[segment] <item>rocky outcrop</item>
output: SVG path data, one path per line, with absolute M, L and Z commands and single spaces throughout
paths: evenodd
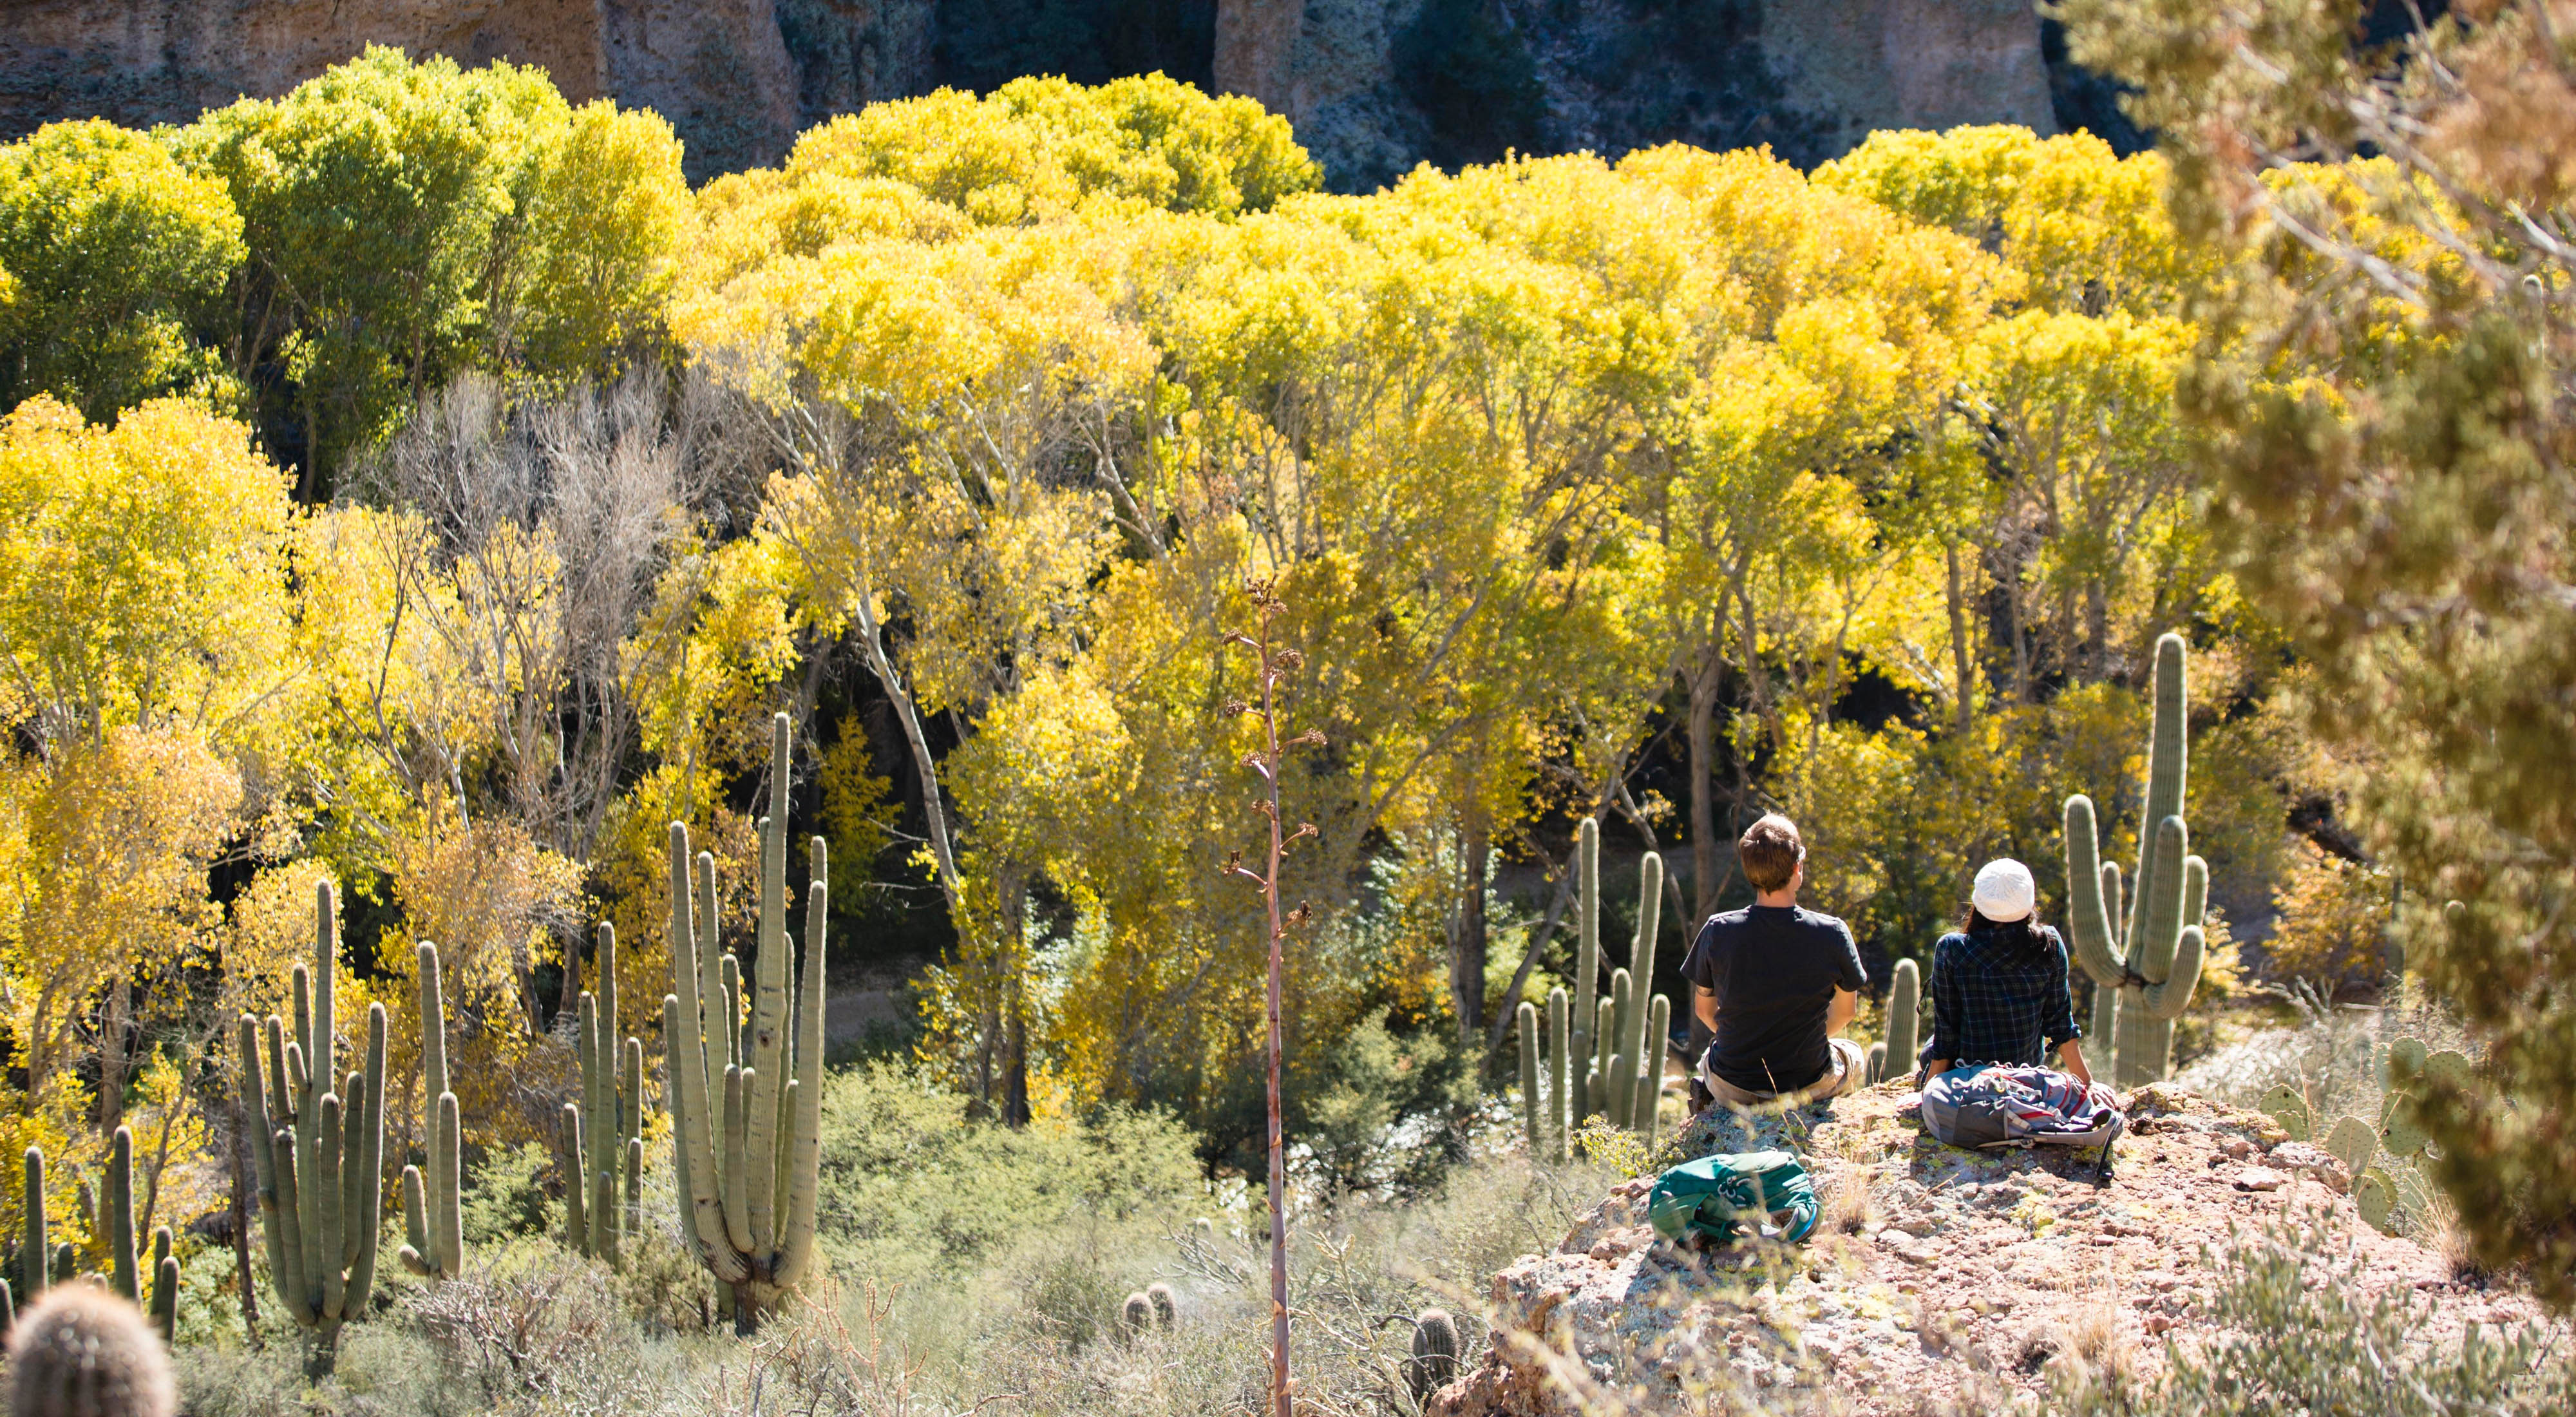
M 1289 106 L 1304 139 L 1342 187 L 1361 187 L 1389 179 L 1423 156 L 1442 162 L 1491 159 L 1507 147 L 1526 152 L 1594 151 L 1613 156 L 1641 146 L 1677 140 L 1715 149 L 1763 145 L 1802 167 L 1839 155 L 1874 129 L 2002 122 L 2057 132 L 2040 22 L 2029 0 L 1309 0 Z
M 98 115 L 137 125 L 182 120 L 241 95 L 272 96 L 377 42 L 476 64 L 499 58 L 545 67 L 575 100 L 604 96 L 662 111 L 687 143 L 693 177 L 775 160 L 800 128 L 872 102 L 955 82 L 986 86 L 1021 72 L 1063 73 L 1092 82 L 1144 66 L 1254 92 L 1291 116 L 1340 189 L 1372 188 L 1425 159 L 1449 165 L 1518 152 L 1621 151 L 1676 139 L 1716 148 L 1761 144 L 1802 165 L 1839 154 L 1873 128 L 2010 121 L 2054 132 L 2052 72 L 2029 0 L 1216 0 L 13 0 L 0 11 L 0 138 L 56 118 Z
M 2165 1333 L 2186 1321 L 2209 1282 L 2201 1247 L 2220 1252 L 2273 1217 L 2329 1214 L 2366 1287 L 2410 1286 L 2433 1300 L 2422 1338 L 2454 1337 L 2464 1324 L 2525 1322 L 2541 1316 L 2526 1295 L 2458 1284 L 2443 1259 L 2415 1241 L 2375 1233 L 2354 1213 L 2340 1163 L 2317 1148 L 2290 1141 L 2270 1122 L 2158 1084 L 2131 1098 L 2133 1125 L 2108 1185 L 2097 1185 L 2088 1154 L 2052 1148 L 1998 1154 L 1965 1152 L 1930 1141 L 1915 1123 L 1914 1093 L 1894 1083 L 1823 1107 L 1799 1140 L 1825 1201 L 1826 1223 L 1808 1244 L 1690 1255 L 1657 1241 L 1642 1212 L 1650 1180 L 1629 1181 L 1584 1215 L 1551 1254 L 1524 1256 L 1492 1277 L 1489 1337 L 1460 1378 L 1435 1396 L 1428 1410 L 1443 1417 L 1571 1417 L 1581 1411 L 1681 1409 L 1678 1394 L 1831 1387 L 1841 1411 L 1892 1416 L 1942 1410 L 2002 1410 L 2017 1392 L 2039 1394 L 2060 1353 L 2154 1369 Z M 1696 1148 L 1736 1150 L 1782 1139 L 1701 1134 Z
M 568 97 L 578 101 L 605 96 L 661 111 L 688 142 L 692 169 L 704 174 L 771 160 L 784 151 L 797 128 L 797 82 L 772 0 L 14 0 L 0 16 L 0 131 L 17 135 L 58 117 L 104 116 L 134 125 L 182 121 L 241 96 L 272 97 L 375 44 L 449 56 L 470 65 L 502 59 L 545 67 Z

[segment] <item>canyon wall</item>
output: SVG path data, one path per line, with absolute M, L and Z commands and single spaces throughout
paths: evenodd
M 0 0 L 0 137 L 16 137 L 51 119 L 97 115 L 135 124 L 182 120 L 241 95 L 272 96 L 377 42 L 475 64 L 499 59 L 544 66 L 574 100 L 605 96 L 663 112 L 688 143 L 693 177 L 776 160 L 801 127 L 876 100 L 1026 72 L 1063 72 L 1088 81 L 1151 65 L 1203 82 L 1232 68 L 1226 43 L 1251 24 L 1276 29 L 1279 1 L 1217 0 Z M 2002 121 L 2056 131 L 2052 78 L 2063 102 L 2067 76 L 2043 54 L 2041 25 L 2026 0 L 1305 0 L 1284 77 L 1272 58 L 1262 81 L 1342 189 L 1373 187 L 1424 159 L 1447 164 L 1518 152 L 1603 151 L 1677 140 L 1722 148 L 1762 142 L 1800 164 L 1836 155 L 1873 128 Z

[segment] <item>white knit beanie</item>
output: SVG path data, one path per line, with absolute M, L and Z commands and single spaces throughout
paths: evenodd
M 2001 924 L 2024 920 L 2034 912 L 2036 896 L 2034 880 L 2028 868 L 2016 860 L 2001 857 L 1985 865 L 1977 872 L 1972 892 L 1972 902 L 1977 912 L 1989 920 Z

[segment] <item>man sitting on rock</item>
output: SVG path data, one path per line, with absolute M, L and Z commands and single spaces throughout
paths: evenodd
M 1805 1103 L 1833 1096 L 1865 1079 L 1866 1055 L 1856 1042 L 1836 1036 L 1849 1024 L 1866 979 L 1852 935 L 1843 920 L 1795 905 L 1804 877 L 1805 849 L 1796 826 L 1777 812 L 1753 822 L 1738 842 L 1739 859 L 1757 898 L 1748 908 L 1714 915 L 1703 926 L 1681 967 L 1691 984 L 1695 1014 L 1713 1036 L 1700 1065 L 1700 1083 L 1719 1102 L 1750 1108 L 1782 1097 Z

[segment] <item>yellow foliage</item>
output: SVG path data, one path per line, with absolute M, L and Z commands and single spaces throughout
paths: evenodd
M 88 425 L 61 403 L 39 397 L 0 422 L 0 637 L 9 670 L 0 701 L 12 720 L 34 720 L 47 740 L 99 735 L 113 725 L 177 726 L 228 738 L 249 733 L 268 696 L 287 676 L 288 594 L 282 572 L 293 516 L 283 475 L 250 450 L 247 429 L 180 401 L 156 401 L 126 412 L 113 429 Z
M 2280 979 L 2309 981 L 2331 996 L 2337 986 L 2349 980 L 2375 978 L 2381 969 L 2396 897 L 2385 873 L 2328 853 L 2312 844 L 2304 844 L 2301 856 L 2273 900 L 2280 920 L 2268 945 L 2270 974 Z
M 521 826 L 502 818 L 464 819 L 448 799 L 436 796 L 390 841 L 388 872 L 405 923 L 382 938 L 378 963 L 386 974 L 395 1061 L 389 1065 L 405 1090 L 388 1116 L 389 1126 L 413 1113 L 409 1079 L 417 1076 L 417 1010 L 394 1003 L 413 994 L 417 942 L 437 944 L 447 1018 L 451 1080 L 469 1129 L 482 1140 L 503 1145 L 549 1138 L 560 1093 L 550 1093 L 533 1057 L 537 1022 L 529 975 L 552 941 L 578 939 L 587 925 L 580 864 L 541 848 Z M 661 987 L 648 959 L 630 968 L 637 988 L 620 997 L 627 1032 L 657 999 Z M 650 947 L 649 932 L 635 944 Z
M 10 876 L 0 894 L 0 990 L 31 1091 L 43 1092 L 57 1070 L 69 1068 L 98 1044 L 92 1014 L 101 992 L 145 964 L 166 979 L 192 960 L 219 917 L 206 892 L 207 867 L 233 828 L 242 790 L 238 775 L 193 734 L 120 726 L 98 741 L 69 745 L 48 761 L 22 758 L 0 769 L 0 862 Z M 121 1024 L 128 1004 L 111 998 L 108 1013 Z

